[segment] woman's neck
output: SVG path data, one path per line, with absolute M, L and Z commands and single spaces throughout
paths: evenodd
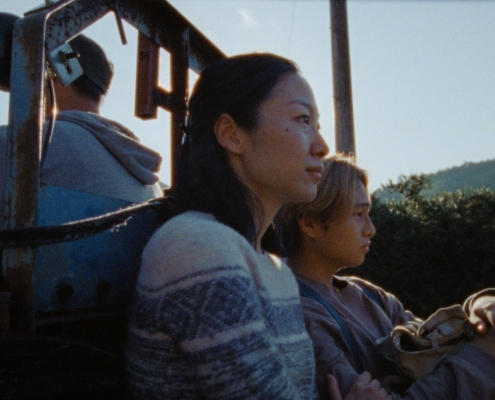
M 254 243 L 254 247 L 257 252 L 262 253 L 263 253 L 263 251 L 261 247 L 261 242 L 263 237 L 268 229 L 272 223 L 275 216 L 275 214 L 270 218 L 262 218 L 261 221 L 256 221 L 256 217 L 255 220 L 255 228 L 257 233 L 256 242 Z

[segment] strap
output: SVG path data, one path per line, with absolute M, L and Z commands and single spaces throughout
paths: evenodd
M 358 354 L 357 347 L 353 338 L 344 322 L 337 312 L 334 307 L 312 288 L 306 284 L 298 280 L 297 281 L 299 288 L 300 296 L 304 297 L 309 298 L 321 304 L 325 308 L 338 324 L 344 339 L 344 340 L 351 351 L 355 366 L 359 373 L 363 372 L 362 364 L 360 358 Z
M 368 287 L 361 282 L 359 281 L 353 281 L 353 283 L 360 287 L 363 291 L 365 295 L 375 303 L 382 309 L 383 309 L 383 304 L 382 302 L 375 292 L 374 292 Z

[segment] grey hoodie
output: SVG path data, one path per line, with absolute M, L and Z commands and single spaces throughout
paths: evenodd
M 162 160 L 159 154 L 141 144 L 136 136 L 129 130 L 116 122 L 104 118 L 96 114 L 71 110 L 60 112 L 57 116 L 53 135 L 42 170 L 42 183 L 134 202 L 140 202 L 162 196 L 157 175 Z M 6 134 L 7 129 L 4 125 L 0 130 L 0 205 L 3 206 L 5 186 Z

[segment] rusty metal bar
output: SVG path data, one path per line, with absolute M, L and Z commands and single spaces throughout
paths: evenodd
M 182 135 L 180 127 L 185 121 L 187 92 L 188 86 L 188 68 L 200 73 L 208 64 L 226 56 L 184 17 L 165 0 L 144 0 L 139 2 L 131 0 L 118 0 L 120 16 L 136 28 L 145 36 L 149 38 L 152 42 L 168 51 L 171 56 L 171 69 L 172 91 L 168 92 L 161 88 L 157 84 L 144 90 L 146 97 L 153 91 L 153 106 L 148 104 L 149 110 L 159 105 L 171 112 L 171 152 L 172 182 L 173 184 L 180 152 Z M 147 84 L 153 84 L 150 79 Z
M 44 56 L 44 39 L 45 20 L 42 16 L 29 16 L 16 22 L 13 33 L 13 44 L 11 72 L 11 88 L 10 101 L 7 143 L 6 183 L 4 225 L 8 228 L 35 226 L 36 222 L 39 182 L 41 139 L 43 120 Z M 4 249 L 2 256 L 2 290 L 11 293 L 11 303 L 10 328 L 12 332 L 27 333 L 34 333 L 34 317 L 35 313 L 33 280 L 34 264 L 34 249 L 29 248 Z
M 67 0 L 56 4 L 44 12 L 46 16 L 46 25 L 45 46 L 47 52 L 51 52 L 65 42 L 71 39 L 75 36 L 113 10 L 110 7 L 107 0 Z
M 59 3 L 30 14 L 15 23 L 13 35 L 13 46 L 11 72 L 11 87 L 7 141 L 6 183 L 4 221 L 5 228 L 17 228 L 35 226 L 37 222 L 38 194 L 40 183 L 40 165 L 42 129 L 44 121 L 43 95 L 45 84 L 45 50 L 53 50 L 102 15 L 94 11 L 105 2 L 86 0 Z M 35 329 L 35 312 L 33 275 L 35 267 L 35 249 L 30 247 L 11 249 L 4 249 L 2 253 L 2 275 L 1 290 L 11 293 L 10 322 L 10 331 L 17 333 L 32 333 Z M 86 18 L 80 18 L 82 12 Z M 88 9 L 93 12 L 85 13 Z
M 127 40 L 125 32 L 120 14 L 119 5 L 118 7 L 118 2 L 115 3 L 115 8 L 114 13 L 116 22 L 118 29 L 119 35 L 121 39 L 122 44 L 125 45 L 127 44 Z
M 157 105 L 171 112 L 173 110 L 174 104 L 173 97 L 171 93 L 160 87 L 156 87 L 154 91 L 154 100 Z
M 331 30 L 333 80 L 336 151 L 343 152 L 347 154 L 352 153 L 356 156 L 353 115 L 351 76 L 348 33 L 346 0 L 330 0 Z
M 159 56 L 160 47 L 153 43 L 143 34 L 139 31 L 138 36 L 138 50 L 137 59 L 136 82 L 135 113 L 136 116 L 143 119 L 151 119 L 157 117 L 157 105 L 154 99 L 154 89 L 158 86 Z
M 180 36 L 185 29 L 189 28 L 189 47 L 188 54 L 189 60 L 188 64 L 191 69 L 198 73 L 202 71 L 206 66 L 219 59 L 225 57 L 224 53 L 210 41 L 189 21 L 169 3 L 165 0 L 117 0 L 121 17 L 141 32 L 156 44 L 172 53 L 172 44 L 173 38 Z

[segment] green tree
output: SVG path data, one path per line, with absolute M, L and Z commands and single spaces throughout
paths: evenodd
M 385 188 L 400 193 L 404 198 L 399 201 L 380 200 L 374 199 L 371 214 L 377 233 L 373 239 L 371 249 L 364 264 L 360 267 L 344 270 L 343 274 L 357 275 L 370 280 L 394 294 L 403 302 L 405 306 L 419 316 L 426 317 L 438 308 L 462 302 L 469 294 L 487 287 L 495 287 L 495 193 L 487 189 L 438 193 L 430 197 L 422 197 L 421 192 L 429 187 L 430 183 L 426 175 L 412 175 L 408 177 L 402 176 L 397 183 L 390 182 Z

